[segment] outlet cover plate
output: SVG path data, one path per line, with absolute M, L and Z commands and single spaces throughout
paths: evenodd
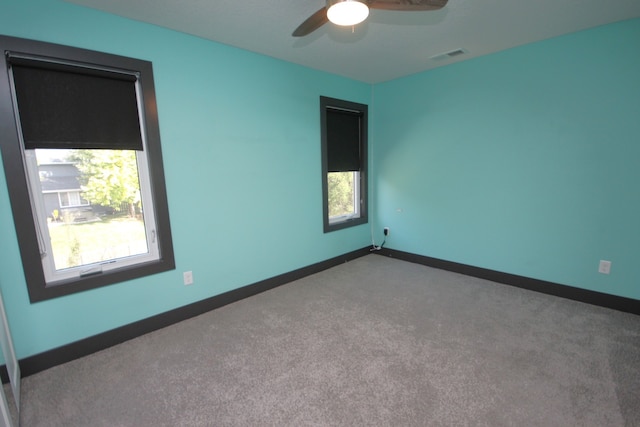
M 610 274 L 611 266 L 611 261 L 604 260 L 600 260 L 598 272 L 602 274 Z
M 193 284 L 193 275 L 192 271 L 187 271 L 183 273 L 183 282 L 185 286 Z

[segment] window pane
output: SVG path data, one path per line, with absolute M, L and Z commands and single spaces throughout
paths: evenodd
M 328 200 L 329 218 L 333 217 L 347 215 L 352 215 L 356 213 L 356 205 L 355 201 L 356 197 L 355 184 L 357 180 L 355 178 L 355 172 L 329 172 L 327 177 L 328 183 Z
M 59 193 L 60 206 L 63 207 L 68 207 L 70 204 L 69 197 L 69 193 L 65 192 L 61 193 Z
M 39 214 L 45 216 L 56 271 L 96 263 L 107 262 L 149 252 L 143 212 L 136 156 L 136 150 L 75 150 L 37 149 L 36 154 L 45 210 Z M 59 206 L 55 205 L 56 198 L 48 197 L 48 192 L 55 190 L 57 185 L 71 191 L 59 192 Z
M 69 195 L 69 205 L 72 206 L 78 206 L 80 203 L 79 192 L 78 193 L 77 191 L 68 193 Z

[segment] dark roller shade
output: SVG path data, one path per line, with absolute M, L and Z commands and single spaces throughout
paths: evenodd
M 44 148 L 113 149 L 143 150 L 134 76 L 130 75 L 42 62 L 13 60 L 11 65 L 25 149 Z
M 361 114 L 341 110 L 331 109 L 327 109 L 326 113 L 327 141 L 328 167 L 328 172 L 339 172 L 356 171 L 360 170 L 360 143 L 361 131 L 360 127 L 361 119 Z

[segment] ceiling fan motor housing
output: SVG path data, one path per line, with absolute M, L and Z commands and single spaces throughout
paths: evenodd
M 364 0 L 327 0 L 327 16 L 329 20 L 336 25 L 347 26 L 355 25 L 365 20 L 369 13 L 369 8 Z

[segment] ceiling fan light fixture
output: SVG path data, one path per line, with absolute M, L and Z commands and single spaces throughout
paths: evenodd
M 362 22 L 366 19 L 369 13 L 369 7 L 361 0 L 327 0 L 327 18 L 334 24 L 342 26 L 352 26 Z

